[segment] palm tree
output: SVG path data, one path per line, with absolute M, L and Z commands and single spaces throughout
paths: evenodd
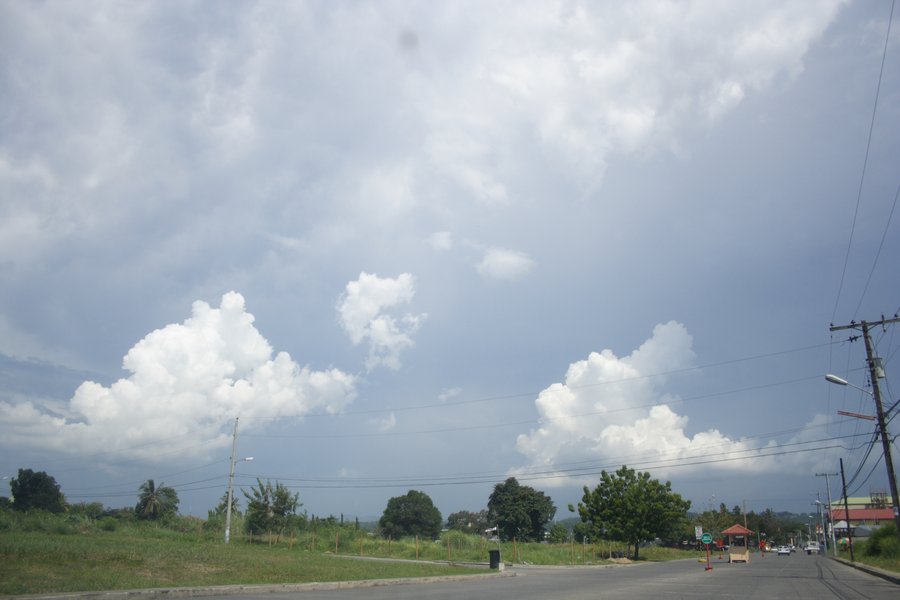
M 139 487 L 140 494 L 138 503 L 135 508 L 135 512 L 139 518 L 154 520 L 173 514 L 177 513 L 179 500 L 176 491 L 171 487 L 165 486 L 162 482 L 157 488 L 153 479 L 149 479 Z

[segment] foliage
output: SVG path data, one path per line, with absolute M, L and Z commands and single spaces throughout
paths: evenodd
M 248 502 L 244 519 L 246 528 L 249 533 L 258 534 L 269 532 L 281 534 L 289 527 L 296 524 L 300 524 L 306 519 L 296 514 L 297 509 L 301 506 L 298 493 L 292 494 L 288 488 L 280 482 L 276 482 L 274 487 L 269 479 L 265 484 L 257 478 L 257 486 L 251 488 L 249 494 L 246 490 L 241 490 Z
M 449 530 L 459 531 L 470 534 L 483 534 L 491 525 L 488 520 L 486 510 L 482 510 L 477 512 L 465 511 L 460 511 L 450 514 L 447 519 L 447 526 Z
M 42 471 L 35 472 L 30 469 L 19 469 L 17 477 L 11 480 L 10 485 L 13 500 L 12 504 L 14 509 L 24 511 L 34 509 L 43 510 L 54 513 L 64 512 L 66 508 L 66 502 L 58 484 L 53 477 Z
M 496 484 L 488 502 L 488 520 L 498 526 L 501 539 L 510 540 L 514 539 L 524 541 L 542 541 L 547 524 L 552 520 L 556 512 L 556 507 L 548 496 L 528 486 L 522 486 L 514 477 L 510 477 L 503 484 Z
M 100 502 L 91 502 L 89 503 L 81 502 L 79 503 L 69 505 L 69 513 L 71 514 L 83 516 L 89 519 L 96 520 L 102 517 L 105 512 L 104 505 Z
M 436 539 L 440 534 L 443 520 L 440 513 L 429 496 L 422 491 L 411 490 L 404 496 L 394 497 L 390 499 L 379 521 L 379 525 L 383 538 L 400 538 L 406 536 L 418 536 L 432 539 Z
M 228 493 L 225 492 L 219 502 L 219 503 L 213 511 L 209 511 L 209 514 L 226 515 L 228 504 Z M 233 493 L 231 500 L 231 508 L 232 516 L 239 514 L 239 500 L 236 494 Z
M 562 543 L 568 540 L 569 535 L 569 531 L 567 527 L 561 523 L 556 523 L 549 529 L 548 542 L 557 544 Z
M 670 481 L 664 484 L 650 478 L 649 473 L 638 473 L 624 466 L 612 475 L 602 470 L 600 483 L 592 492 L 585 485 L 583 500 L 578 506 L 578 511 L 584 523 L 590 523 L 594 539 L 606 538 L 629 543 L 634 546 L 634 558 L 638 559 L 640 542 L 656 538 L 671 539 L 686 520 L 690 502 L 682 499 L 680 495 L 672 492 Z
M 900 559 L 900 541 L 898 538 L 896 526 L 892 523 L 881 526 L 874 530 L 868 540 L 865 546 L 864 552 L 866 556 L 889 558 L 890 559 Z
M 166 486 L 162 483 L 157 487 L 153 479 L 149 479 L 140 486 L 138 503 L 135 507 L 135 513 L 140 519 L 156 520 L 177 514 L 179 501 L 176 491 L 172 487 Z

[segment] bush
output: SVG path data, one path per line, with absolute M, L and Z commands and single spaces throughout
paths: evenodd
M 99 520 L 98 525 L 101 530 L 109 532 L 113 532 L 117 529 L 118 525 L 118 521 L 113 517 L 107 516 Z
M 864 554 L 867 556 L 876 556 L 884 558 L 900 558 L 900 540 L 898 540 L 896 528 L 894 524 L 890 524 L 880 527 L 874 531 L 872 535 L 866 543 Z

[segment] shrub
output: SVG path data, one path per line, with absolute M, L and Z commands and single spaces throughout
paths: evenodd
M 116 530 L 118 526 L 118 522 L 114 517 L 107 516 L 100 519 L 98 525 L 101 530 L 109 532 L 112 532 Z
M 867 541 L 864 552 L 866 556 L 876 556 L 884 558 L 900 558 L 900 541 L 897 537 L 897 531 L 894 524 L 889 524 L 878 528 Z

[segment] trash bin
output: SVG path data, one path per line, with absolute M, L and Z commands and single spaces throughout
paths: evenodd
M 500 557 L 500 549 L 496 550 L 489 550 L 489 559 L 490 569 L 500 569 L 501 564 Z

